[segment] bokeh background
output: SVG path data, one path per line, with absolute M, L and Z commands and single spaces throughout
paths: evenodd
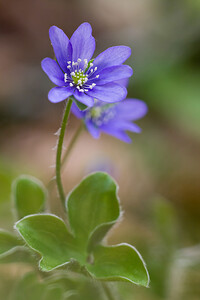
M 148 115 L 137 123 L 143 128 L 142 135 L 131 135 L 133 142 L 129 145 L 103 134 L 99 140 L 94 140 L 85 131 L 78 141 L 63 174 L 63 181 L 67 193 L 86 174 L 95 170 L 107 170 L 117 181 L 120 187 L 119 192 L 124 213 L 124 219 L 109 238 L 109 243 L 127 242 L 132 244 L 140 251 L 146 262 L 150 273 L 151 281 L 150 288 L 146 289 L 126 284 L 118 284 L 123 299 L 145 299 L 196 300 L 200 298 L 200 137 L 200 0 L 194 0 L 56 0 L 17 0 L 0 0 L 0 227 L 12 231 L 14 221 L 10 196 L 12 180 L 22 173 L 38 176 L 46 185 L 54 174 L 55 152 L 52 148 L 56 145 L 55 133 L 59 127 L 64 103 L 52 104 L 47 99 L 48 90 L 53 86 L 40 67 L 40 61 L 47 56 L 54 57 L 47 31 L 51 25 L 56 25 L 64 30 L 69 37 L 84 20 L 91 23 L 97 44 L 96 55 L 107 47 L 124 44 L 132 47 L 132 55 L 128 62 L 135 69 L 129 85 L 129 97 L 145 100 L 149 108 Z M 0 265 L 0 299 L 7 300 L 12 286 L 27 271 L 23 265 Z M 79 121 L 71 116 L 65 143 L 67 145 L 73 133 L 79 125 Z M 60 215 L 60 207 L 55 193 L 50 202 L 51 211 Z

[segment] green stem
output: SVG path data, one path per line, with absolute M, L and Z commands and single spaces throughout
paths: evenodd
M 59 196 L 64 207 L 65 209 L 65 195 L 62 183 L 61 176 L 61 160 L 63 143 L 66 127 L 69 116 L 70 111 L 73 100 L 70 97 L 67 102 L 61 126 L 58 142 L 56 158 L 56 181 L 59 194 Z
M 115 299 L 111 291 L 109 286 L 106 284 L 108 283 L 102 282 L 102 286 L 107 297 L 107 299 L 111 300 L 115 300 Z
M 61 168 L 63 167 L 67 160 L 72 149 L 84 127 L 84 123 L 81 122 L 80 126 L 78 128 L 72 138 L 68 147 L 67 148 L 67 149 L 63 157 L 61 164 Z

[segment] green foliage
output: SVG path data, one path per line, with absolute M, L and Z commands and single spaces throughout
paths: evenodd
M 32 263 L 34 262 L 34 258 L 31 254 L 28 248 L 24 247 L 24 242 L 18 238 L 18 237 L 11 233 L 3 230 L 0 230 L 0 264 L 4 263 L 23 262 L 27 263 Z
M 111 177 L 104 173 L 96 173 L 89 176 L 82 181 L 70 194 L 68 198 L 67 204 L 67 208 L 70 226 L 74 235 L 78 241 L 79 245 L 84 249 L 89 245 L 90 250 L 94 244 L 100 242 L 110 228 L 117 220 L 120 214 L 119 201 L 116 194 L 117 190 L 117 186 Z
M 1 257 L 5 255 L 10 252 L 12 252 L 15 248 L 23 245 L 22 241 L 14 235 L 6 231 L 2 230 L 0 230 L 0 257 Z
M 93 277 L 105 280 L 116 280 L 127 281 L 141 285 L 148 286 L 149 282 L 149 276 L 143 260 L 138 252 L 132 247 L 126 244 L 122 244 L 111 247 L 100 246 L 99 244 L 111 226 L 117 221 L 120 214 L 119 202 L 116 194 L 117 188 L 116 184 L 108 174 L 99 172 L 88 176 L 72 191 L 68 198 L 67 207 L 72 235 L 68 230 L 64 222 L 59 218 L 53 215 L 45 214 L 27 216 L 17 222 L 15 226 L 22 237 L 30 247 L 41 255 L 40 268 L 44 271 L 50 271 L 60 266 L 67 265 L 73 270 L 84 273 Z
M 133 247 L 127 244 L 120 244 L 115 246 L 107 247 L 99 245 L 94 251 L 94 264 L 89 265 L 89 269 L 98 279 L 108 280 L 127 281 L 132 283 L 139 284 L 145 286 L 149 286 L 149 278 L 145 264 L 142 258 L 137 250 Z
M 37 179 L 33 177 L 25 175 L 22 175 L 15 180 L 13 184 L 12 195 L 13 195 L 14 203 L 17 213 L 18 218 L 20 219 L 28 215 L 43 212 L 45 207 L 45 202 L 47 194 L 46 190 L 42 183 Z
M 69 263 L 71 258 L 76 259 L 82 261 L 83 259 L 81 254 L 79 254 L 78 249 L 75 244 L 75 240 L 69 232 L 65 224 L 61 219 L 56 216 L 47 214 L 41 214 L 39 215 L 34 215 L 28 216 L 16 223 L 16 228 L 26 242 L 32 249 L 37 251 L 43 257 L 40 262 L 40 266 L 43 271 L 49 271 L 61 265 Z

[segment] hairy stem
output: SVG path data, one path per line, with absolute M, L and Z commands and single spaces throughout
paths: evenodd
M 61 126 L 58 142 L 56 157 L 56 181 L 60 199 L 65 209 L 65 195 L 62 183 L 61 176 L 61 160 L 63 143 L 66 127 L 69 116 L 70 111 L 73 100 L 70 97 L 67 102 Z
M 67 160 L 70 154 L 72 149 L 84 127 L 84 124 L 81 122 L 80 126 L 78 128 L 72 138 L 68 147 L 67 148 L 67 149 L 63 157 L 61 164 L 61 168 L 63 167 Z

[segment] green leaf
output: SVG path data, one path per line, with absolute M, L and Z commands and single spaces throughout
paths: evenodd
M 15 235 L 3 230 L 0 230 L 0 258 L 4 257 L 6 255 L 11 253 L 16 250 L 16 248 L 23 245 L 22 241 L 18 239 Z
M 35 264 L 36 262 L 36 258 L 35 258 L 27 247 L 22 247 L 23 246 L 19 247 L 15 247 L 12 252 L 11 250 L 4 255 L 0 256 L 0 264 L 18 263 Z
M 118 219 L 120 214 L 119 201 L 116 194 L 117 192 L 117 185 L 109 175 L 101 172 L 97 172 L 85 178 L 71 193 L 68 198 L 67 203 L 67 207 L 70 225 L 73 232 L 79 244 L 83 249 L 87 247 L 87 243 L 90 251 L 93 248 L 95 244 L 100 242 L 110 228 Z
M 85 258 L 81 255 L 73 237 L 69 232 L 65 224 L 61 219 L 54 215 L 46 214 L 42 214 L 40 215 L 36 215 L 28 216 L 17 222 L 15 226 L 18 231 L 29 247 L 39 253 L 43 257 L 40 261 L 40 268 L 44 271 L 50 271 L 60 266 L 65 265 L 69 263 L 71 259 L 81 262 L 85 261 Z
M 30 252 L 29 249 L 24 246 L 24 242 L 18 238 L 18 237 L 11 233 L 3 230 L 0 230 L 0 264 L 11 263 L 21 262 L 28 263 L 32 263 L 35 261 Z
M 93 253 L 94 255 L 94 263 L 87 266 L 89 271 L 98 279 L 112 281 L 126 281 L 147 287 L 149 284 L 149 277 L 147 269 L 143 260 L 141 256 L 135 248 L 130 245 L 126 244 L 119 244 L 119 245 L 107 247 L 98 245 Z
M 73 100 L 79 109 L 79 110 L 83 111 L 87 109 L 89 107 L 84 104 L 78 101 L 73 97 Z
M 22 175 L 15 180 L 13 184 L 13 188 L 12 190 L 15 208 L 16 208 L 18 217 L 19 219 L 31 214 L 39 213 L 44 211 L 46 196 L 47 198 L 47 192 L 45 188 L 41 182 L 37 179 L 33 177 L 25 175 Z

